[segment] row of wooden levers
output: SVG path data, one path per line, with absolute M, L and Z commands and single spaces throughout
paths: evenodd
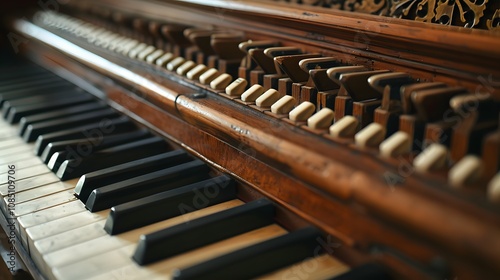
M 195 28 L 177 24 L 164 24 L 118 13 L 93 12 L 83 15 L 85 21 L 75 17 L 49 12 L 41 12 L 34 17 L 40 25 L 83 39 L 97 46 L 162 69 L 211 91 L 289 123 L 347 146 L 384 157 L 398 165 L 412 164 L 413 170 L 423 173 L 433 173 L 447 178 L 449 185 L 461 189 L 465 194 L 484 195 L 494 203 L 500 203 L 500 154 L 499 103 L 486 91 L 471 93 L 467 89 L 438 82 L 422 82 L 406 73 L 368 69 L 363 66 L 345 65 L 337 58 L 324 56 L 318 53 L 304 53 L 301 48 L 280 45 L 278 41 L 254 41 L 246 39 L 243 33 L 225 30 Z

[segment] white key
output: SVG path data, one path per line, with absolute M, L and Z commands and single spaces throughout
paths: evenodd
M 16 182 L 15 187 L 15 191 L 18 192 L 30 189 L 32 189 L 45 185 L 52 183 L 58 182 L 60 181 L 58 177 L 52 173 L 47 173 L 41 175 L 24 179 L 17 181 Z M 3 185 L 1 186 L 0 187 L 0 193 L 3 197 L 4 196 L 8 194 L 8 187 L 7 185 Z
M 433 143 L 425 149 L 414 159 L 413 164 L 416 170 L 420 172 L 426 172 L 436 170 L 442 168 L 446 163 L 448 153 L 447 149 L 444 145 Z
M 371 123 L 355 135 L 355 139 L 356 145 L 363 147 L 374 147 L 379 145 L 384 139 L 386 132 L 385 128 L 381 125 L 377 123 Z
M 481 159 L 476 156 L 472 155 L 468 155 L 463 158 L 451 168 L 448 174 L 448 180 L 451 186 L 458 188 L 476 182 L 480 177 L 482 169 L 482 163 Z
M 381 156 L 386 157 L 394 157 L 410 153 L 411 151 L 412 143 L 410 137 L 406 132 L 398 131 L 382 142 L 379 147 L 380 152 Z
M 33 157 L 25 159 L 19 160 L 10 164 L 6 165 L 0 165 L 0 178 L 2 178 L 8 174 L 9 170 L 13 170 L 7 166 L 9 165 L 14 165 L 15 167 L 13 168 L 16 174 L 18 170 L 29 168 L 33 166 L 39 165 L 44 163 L 37 157 Z
M 14 170 L 16 171 L 14 175 L 13 176 L 15 181 L 21 180 L 32 177 L 40 175 L 51 172 L 51 170 L 47 168 L 47 166 L 43 164 L 39 164 L 39 165 L 32 166 L 31 168 L 26 169 Z M 3 188 L 7 186 L 5 186 L 8 182 L 8 177 L 0 177 L 0 188 Z
M 193 61 L 191 60 L 189 60 L 185 62 L 176 69 L 176 73 L 179 75 L 184 76 L 186 76 L 188 72 L 194 68 L 197 64 Z
M 50 267 L 53 268 L 70 265 L 70 264 L 80 262 L 88 258 L 99 255 L 105 252 L 119 248 L 131 245 L 135 246 L 141 235 L 153 232 L 182 223 L 191 220 L 244 204 L 238 200 L 237 200 L 233 200 L 199 210 L 153 224 L 117 235 L 113 236 L 106 235 L 87 242 L 85 242 L 50 253 L 44 256 L 45 263 Z
M 154 46 L 148 46 L 144 49 L 139 53 L 138 53 L 136 58 L 139 60 L 140 60 L 144 61 L 146 57 L 147 56 L 153 53 L 156 49 Z
M 339 275 L 348 271 L 349 267 L 340 261 L 328 255 L 322 255 L 314 257 L 308 258 L 300 262 L 257 278 L 260 280 L 269 280 L 292 279 L 329 279 Z
M 109 269 L 109 267 L 98 267 L 103 272 L 92 280 L 103 279 L 113 279 L 113 275 L 127 275 L 133 279 L 148 279 L 161 276 L 166 277 L 175 269 L 187 267 L 242 248 L 285 234 L 286 230 L 276 225 L 272 225 L 243 234 L 209 245 L 163 260 L 157 262 L 150 265 L 141 267 L 130 259 L 135 250 L 135 245 L 119 250 L 114 251 L 113 254 L 106 254 L 104 258 L 112 258 L 118 261 L 113 261 L 112 266 L 120 269 Z M 54 274 L 67 277 L 75 277 L 87 270 L 81 270 L 85 267 L 93 267 L 103 257 L 98 257 L 94 259 L 89 259 L 83 262 L 74 264 L 57 269 Z M 68 275 L 67 272 L 74 273 Z
M 14 164 L 18 161 L 36 157 L 33 152 L 34 151 L 27 151 L 8 156 L 0 157 L 0 165 L 9 165 Z
M 232 81 L 232 76 L 226 73 L 224 73 L 219 76 L 211 81 L 210 83 L 210 87 L 215 90 L 224 90 Z
M 0 157 L 5 157 L 11 155 L 16 155 L 16 154 L 28 151 L 32 151 L 32 147 L 31 147 L 28 145 L 23 145 L 21 146 L 11 147 L 11 148 L 3 150 L 0 151 Z
M 22 139 L 18 138 L 14 138 L 4 141 L 0 141 L 0 150 L 2 150 L 6 148 L 14 146 L 24 145 L 26 144 Z M 2 128 L 3 130 L 3 127 Z
M 265 108 L 270 107 L 276 102 L 280 99 L 280 93 L 274 89 L 269 89 L 256 99 L 255 102 L 258 107 Z
M 282 97 L 279 100 L 271 106 L 271 111 L 276 114 L 287 114 L 292 110 L 294 106 L 296 101 L 295 100 L 292 96 L 286 95 Z
M 202 74 L 200 75 L 199 80 L 202 84 L 208 85 L 216 78 L 220 75 L 219 71 L 218 70 L 214 68 L 210 68 Z
M 157 49 L 157 50 L 150 54 L 146 57 L 146 62 L 152 64 L 157 60 L 155 59 L 157 59 L 164 54 L 164 51 L 159 49 Z
M 26 202 L 20 203 L 15 206 L 15 210 L 13 211 L 16 216 L 20 216 L 37 211 L 55 206 L 61 204 L 72 201 L 76 199 L 72 190 L 67 190 L 50 195 L 31 200 Z
M 41 187 L 32 189 L 17 193 L 16 198 L 17 203 L 21 203 L 53 194 L 63 191 L 68 190 L 72 190 L 75 186 L 79 179 L 73 179 L 71 180 L 62 182 L 62 181 L 42 186 Z
M 186 61 L 183 57 L 177 57 L 167 63 L 166 68 L 170 71 L 174 71 L 181 65 Z
M 338 121 L 333 124 L 329 129 L 330 135 L 334 137 L 352 137 L 356 133 L 356 129 L 358 125 L 358 121 L 355 117 L 351 116 L 344 116 Z
M 498 174 L 494 176 L 492 180 L 489 182 L 487 190 L 488 199 L 492 202 L 495 203 L 500 203 L 500 173 L 498 173 Z
M 241 96 L 241 100 L 245 102 L 255 102 L 256 99 L 264 93 L 264 89 L 261 85 L 257 84 L 253 85 L 250 88 L 243 92 Z
M 26 230 L 28 242 L 28 248 L 30 248 L 30 253 L 36 254 L 36 251 L 32 249 L 34 249 L 34 242 L 61 233 L 74 229 L 106 219 L 107 215 L 109 214 L 109 210 L 105 210 L 95 213 L 85 212 L 81 212 L 71 215 L 67 216 L 42 224 L 27 228 Z
M 289 119 L 293 121 L 300 122 L 307 121 L 308 118 L 311 117 L 315 110 L 315 106 L 312 102 L 305 101 L 298 105 L 297 107 L 290 111 L 289 115 Z
M 199 80 L 200 76 L 208 70 L 207 66 L 203 65 L 204 64 L 200 64 L 196 66 L 188 72 L 186 73 L 186 77 L 192 80 Z
M 244 91 L 248 83 L 246 79 L 240 78 L 236 79 L 236 80 L 226 87 L 225 91 L 227 95 L 232 96 L 240 96 Z
M 67 216 L 81 212 L 87 211 L 84 206 L 82 202 L 78 200 L 73 201 L 59 205 L 39 211 L 27 214 L 17 218 L 19 226 L 19 234 L 23 243 L 24 244 L 28 244 L 27 237 L 26 228 L 32 227 L 38 225 Z
M 322 108 L 321 110 L 309 118 L 307 119 L 307 123 L 308 127 L 315 129 L 326 129 L 330 127 L 331 126 L 334 119 L 334 111 L 328 108 Z

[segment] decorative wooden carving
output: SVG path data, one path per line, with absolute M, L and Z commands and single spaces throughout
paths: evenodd
M 329 8 L 386 16 L 447 25 L 460 26 L 468 28 L 475 28 L 491 30 L 496 32 L 500 31 L 500 1 L 492 0 L 283 0 L 281 1 Z

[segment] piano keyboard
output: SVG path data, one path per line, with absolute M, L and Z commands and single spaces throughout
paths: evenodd
M 342 65 L 336 58 L 304 53 L 300 48 L 279 46 L 279 42 L 265 41 L 248 41 L 237 44 L 243 40 L 239 33 L 227 34 L 225 49 L 215 50 L 220 58 L 216 63 L 202 51 L 208 47 L 192 38 L 214 35 L 208 30 L 186 29 L 183 34 L 197 46 L 196 52 L 170 45 L 171 52 L 147 44 L 142 36 L 124 36 L 109 29 L 69 16 L 48 12 L 39 12 L 37 23 L 74 40 L 83 40 L 98 48 L 167 70 L 170 75 L 177 76 L 200 87 L 315 134 L 352 149 L 379 156 L 385 160 L 401 165 L 411 164 L 411 173 L 434 173 L 440 177 L 444 176 L 449 186 L 481 199 L 485 197 L 492 202 L 500 201 L 500 175 L 499 139 L 498 104 L 488 93 L 471 95 L 465 88 L 448 86 L 438 82 L 419 82 L 406 73 L 377 70 L 371 71 L 363 66 Z M 397 175 L 386 175 L 388 181 L 401 180 Z M 469 117 L 474 108 L 483 113 L 475 117 Z M 487 146 L 495 155 L 491 155 L 487 149 L 481 150 L 480 145 Z M 251 66 L 256 64 L 260 70 L 251 70 Z M 241 63 L 242 52 L 248 56 Z M 473 128 L 468 122 L 475 122 L 477 128 Z M 171 32 L 179 32 L 174 26 Z M 233 50 L 237 45 L 240 51 Z M 469 108 L 472 103 L 477 107 Z M 439 96 L 440 102 L 434 102 Z M 102 22 L 97 15 L 97 22 Z
M 265 198 L 247 202 L 237 199 L 237 184 L 228 176 L 213 171 L 204 163 L 136 125 L 87 93 L 40 67 L 26 63 L 20 63 L 13 69 L 12 65 L 3 65 L 0 81 L 0 100 L 4 119 L 0 123 L 1 210 L 10 224 L 14 223 L 17 238 L 42 275 L 49 279 L 245 279 L 257 277 L 263 279 L 282 279 L 292 277 L 308 277 L 303 279 L 365 279 L 366 275 L 387 279 L 384 270 L 377 265 L 369 264 L 352 269 L 341 261 L 324 253 L 332 249 L 321 247 L 322 234 L 312 227 L 288 231 L 273 221 L 275 205 Z

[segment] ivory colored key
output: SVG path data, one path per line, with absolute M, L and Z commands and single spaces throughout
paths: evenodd
M 122 37 L 119 37 L 108 45 L 108 49 L 111 51 L 116 51 L 119 46 L 122 45 L 128 44 L 132 39 L 126 37 L 120 36 Z
M 334 118 L 334 111 L 328 108 L 322 108 L 321 110 L 312 116 L 307 119 L 307 123 L 308 127 L 315 129 L 325 129 L 331 126 Z
M 481 175 L 482 165 L 481 159 L 476 156 L 472 155 L 467 155 L 454 165 L 450 170 L 448 174 L 448 180 L 450 184 L 454 187 L 458 188 L 475 182 L 479 179 Z
M 47 184 L 57 182 L 59 181 L 58 177 L 54 174 L 50 172 L 41 175 L 20 180 L 16 181 L 16 192 L 18 192 L 26 190 L 31 189 Z M 8 193 L 7 185 L 1 185 L 0 188 L 0 194 L 3 196 L 7 195 Z
M 192 80 L 199 80 L 200 76 L 208 70 L 207 66 L 202 64 L 199 64 L 197 65 L 189 71 L 188 71 L 186 75 L 187 77 L 188 78 Z
M 293 121 L 299 122 L 303 122 L 308 120 L 313 114 L 315 110 L 316 109 L 314 104 L 310 102 L 306 101 L 304 102 L 303 102 L 291 111 L 290 111 L 289 115 L 289 119 Z
M 154 52 L 157 49 L 153 46 L 148 46 L 144 49 L 139 53 L 138 52 L 137 58 L 138 60 L 145 61 L 146 57 Z
M 220 75 L 219 71 L 218 70 L 214 68 L 210 68 L 202 74 L 200 75 L 199 80 L 202 84 L 208 85 L 216 78 Z
M 287 114 L 292 110 L 295 105 L 296 101 L 295 100 L 292 96 L 286 95 L 282 97 L 276 102 L 271 106 L 271 112 L 275 113 L 276 114 Z
M 355 135 L 357 127 L 358 127 L 358 121 L 355 117 L 347 115 L 342 118 L 338 121 L 333 124 L 329 129 L 330 135 L 334 137 L 351 137 Z
M 155 61 L 155 64 L 159 66 L 166 66 L 168 62 L 169 62 L 175 58 L 174 54 L 170 53 L 165 53 Z
M 137 45 L 128 52 L 128 56 L 131 58 L 135 59 L 140 52 L 141 52 L 148 47 L 147 44 L 143 43 L 141 43 Z
M 34 246 L 30 248 L 30 251 L 34 252 L 36 249 L 36 253 L 32 253 L 32 255 L 44 255 L 67 247 L 72 245 L 81 243 L 98 238 L 107 234 L 103 229 L 105 221 L 100 219 L 99 221 L 80 226 L 79 227 L 45 237 L 35 241 Z M 81 213 L 86 213 L 84 212 L 78 212 Z
M 183 76 L 187 74 L 190 70 L 196 66 L 196 63 L 193 61 L 190 60 L 185 62 L 176 69 L 176 73 Z
M 222 74 L 210 82 L 210 87 L 215 90 L 222 90 L 226 88 L 231 82 L 232 80 L 232 76 L 226 73 L 224 73 Z
M 411 151 L 412 143 L 410 137 L 406 132 L 398 131 L 382 142 L 379 147 L 380 152 L 381 156 L 388 157 L 394 157 L 410 153 Z
M 244 92 L 246 87 L 248 84 L 247 80 L 242 78 L 238 78 L 229 85 L 226 87 L 225 92 L 230 96 L 240 96 Z
M 417 156 L 413 161 L 413 165 L 416 170 L 420 172 L 426 172 L 436 170 L 441 168 L 445 166 L 448 154 L 446 146 L 436 143 L 432 143 Z
M 131 40 L 126 44 L 122 46 L 118 46 L 115 51 L 116 52 L 121 53 L 124 55 L 128 55 L 129 52 L 138 45 L 140 44 L 139 41 L 135 40 Z
M 164 54 L 164 51 L 160 49 L 157 49 L 146 57 L 146 62 L 152 64 L 160 57 Z
M 15 180 L 20 180 L 36 176 L 47 173 L 51 172 L 50 171 L 45 165 L 41 164 L 40 164 L 27 169 L 16 169 L 16 173 L 14 177 L 15 177 Z M 7 184 L 9 180 L 7 176 L 0 178 L 0 188 L 2 188 Z
M 177 57 L 167 63 L 166 68 L 170 71 L 174 71 L 186 61 L 183 57 Z
M 41 197 L 22 203 L 17 204 L 14 211 L 13 211 L 16 216 L 20 216 L 40 210 L 49 208 L 59 204 L 61 204 L 75 200 L 76 200 L 76 196 L 75 198 L 72 190 L 67 190 L 65 191 L 59 192 L 49 195 Z
M 77 244 L 68 244 L 68 247 L 48 254 L 44 256 L 45 265 L 55 270 L 62 270 L 71 273 L 71 269 L 66 269 L 64 267 L 75 268 L 88 277 L 101 274 L 111 270 L 114 263 L 116 268 L 129 265 L 133 265 L 138 267 L 131 259 L 132 254 L 140 235 L 149 233 L 185 222 L 194 219 L 202 217 L 244 204 L 239 200 L 234 200 L 219 204 L 156 223 L 151 225 L 114 236 L 105 235 L 98 238 Z M 93 262 L 93 259 L 102 260 L 101 256 L 107 252 L 112 252 L 111 257 L 116 256 L 116 252 L 124 248 L 129 251 L 126 257 L 118 262 L 111 261 L 110 266 L 103 267 L 102 270 L 94 270 L 94 267 L 88 267 L 93 269 L 88 274 L 83 272 L 88 261 Z
M 500 173 L 498 173 L 498 174 L 494 176 L 492 180 L 490 181 L 488 185 L 487 190 L 488 199 L 492 202 L 496 203 L 500 203 Z
M 188 267 L 237 250 L 263 242 L 276 237 L 281 236 L 287 232 L 278 225 L 271 225 L 246 233 L 206 246 L 188 252 L 150 265 L 141 267 L 134 263 L 124 265 L 117 269 L 113 270 L 108 270 L 100 275 L 89 279 L 96 280 L 110 279 L 113 275 L 127 275 L 134 279 L 156 279 L 156 277 L 163 279 L 170 279 L 170 278 L 175 269 Z
M 252 86 L 241 95 L 241 100 L 245 102 L 255 102 L 256 99 L 264 93 L 264 88 L 260 85 L 256 84 Z
M 272 280 L 287 279 L 291 277 L 298 277 L 307 275 L 307 279 L 330 279 L 343 273 L 349 270 L 348 266 L 340 261 L 328 255 L 324 254 L 312 258 L 308 258 L 302 261 L 287 267 L 283 268 L 271 273 L 258 277 L 259 280 Z
M 41 160 L 37 157 L 30 157 L 32 158 L 28 158 L 14 161 L 10 165 L 14 165 L 16 170 L 20 170 L 41 164 L 43 164 Z M 7 176 L 10 169 L 8 164 L 0 164 L 0 177 L 3 176 Z
M 273 89 L 269 89 L 256 99 L 255 102 L 258 107 L 265 108 L 271 107 L 275 102 L 277 102 L 280 97 L 280 93 L 277 90 Z
M 372 123 L 360 131 L 355 135 L 355 144 L 361 147 L 375 147 L 379 145 L 384 139 L 386 133 L 385 128 L 381 125 L 377 123 Z
M 73 190 L 77 182 L 77 179 L 67 181 L 63 182 L 58 182 L 46 185 L 41 186 L 41 187 L 28 190 L 20 192 L 16 194 L 16 203 L 20 203 L 36 199 L 45 196 L 50 195 L 67 190 Z
M 30 249 L 34 245 L 33 243 L 38 240 L 45 238 L 74 229 L 79 228 L 85 225 L 91 224 L 100 221 L 104 221 L 110 210 L 105 210 L 100 212 L 95 213 L 91 213 L 86 211 L 77 213 L 54 220 L 50 221 L 46 223 L 37 225 L 26 229 Z
M 18 222 L 20 226 L 19 228 L 20 234 L 23 244 L 28 244 L 27 239 L 26 228 L 27 228 L 46 223 L 50 221 L 81 212 L 87 211 L 82 203 L 78 199 L 70 202 L 58 205 L 45 209 L 27 214 L 17 218 Z

